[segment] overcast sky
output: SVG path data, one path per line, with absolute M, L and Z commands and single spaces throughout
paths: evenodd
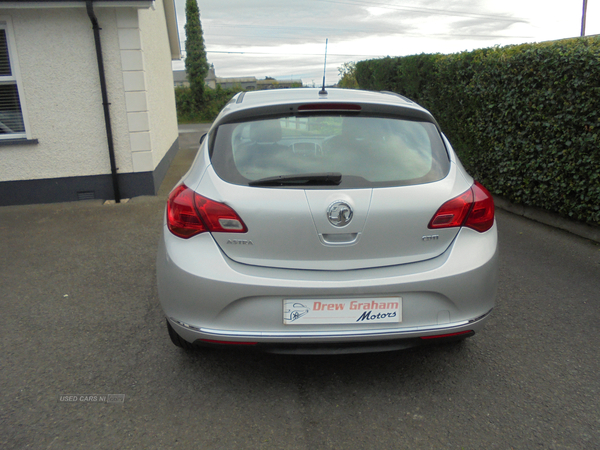
M 298 0 L 291 2 L 280 0 L 198 0 L 208 60 L 215 66 L 217 77 L 255 76 L 260 79 L 270 76 L 279 79 L 302 79 L 305 85 L 322 84 L 325 40 L 329 40 L 327 50 L 327 85 L 338 81 L 338 69 L 343 63 L 387 56 L 400 56 L 424 53 L 453 53 L 480 48 L 552 40 L 580 36 L 583 0 L 315 0 Z M 588 0 L 586 35 L 600 34 L 600 0 Z M 181 48 L 185 50 L 185 0 L 175 0 L 179 25 Z M 184 69 L 184 61 L 177 61 L 172 64 L 175 69 Z

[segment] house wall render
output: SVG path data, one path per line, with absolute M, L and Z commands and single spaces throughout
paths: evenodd
M 110 167 L 93 33 L 85 7 L 61 8 L 44 8 L 43 13 L 33 8 L 3 10 L 0 4 L 0 19 L 11 23 L 21 76 L 22 88 L 21 96 L 28 115 L 28 137 L 38 141 L 29 145 L 0 145 L 0 205 L 12 204 L 78 200 L 78 192 L 93 192 L 94 198 L 111 198 Z M 178 138 L 171 66 L 171 57 L 162 0 L 157 0 L 153 9 L 99 7 L 94 9 L 100 26 L 116 158 L 122 197 L 155 194 L 178 147 Z

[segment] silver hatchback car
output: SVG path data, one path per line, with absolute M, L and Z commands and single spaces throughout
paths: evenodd
M 417 104 L 396 94 L 337 89 L 293 89 L 239 93 L 228 103 L 212 125 L 191 168 L 169 196 L 157 261 L 158 290 L 172 343 L 188 349 L 200 344 L 220 346 L 245 346 L 278 353 L 341 353 L 395 350 L 432 342 L 465 339 L 481 329 L 493 309 L 497 280 L 498 252 L 493 199 L 487 190 L 467 174 L 432 115 Z

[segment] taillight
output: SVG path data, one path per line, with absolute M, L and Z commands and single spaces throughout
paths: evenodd
M 170 194 L 167 205 L 167 224 L 170 231 L 177 236 L 183 238 L 188 238 L 206 231 L 214 232 L 247 233 L 247 228 L 241 219 L 233 209 L 226 205 L 206 198 L 196 193 L 184 185 L 180 185 Z
M 167 224 L 170 231 L 177 236 L 183 238 L 188 238 L 197 234 L 207 231 L 206 227 L 200 219 L 195 210 L 194 203 L 194 192 L 184 185 L 180 185 L 170 194 L 167 205 Z
M 493 225 L 494 221 L 495 209 L 493 199 L 491 195 L 487 189 L 476 181 L 472 187 L 475 197 L 475 201 L 472 209 L 464 225 L 480 232 L 484 232 L 490 229 Z
M 469 190 L 441 206 L 431 220 L 428 226 L 431 229 L 435 229 L 466 226 L 480 232 L 484 232 L 488 230 L 493 226 L 495 209 L 491 194 L 479 182 L 475 182 Z
M 470 210 L 473 203 L 473 193 L 471 188 L 468 191 L 442 205 L 431 220 L 429 224 L 429 228 L 432 229 L 458 227 L 462 226 Z

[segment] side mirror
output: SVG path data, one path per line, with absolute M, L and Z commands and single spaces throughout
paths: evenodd
M 201 137 L 199 141 L 200 146 L 201 145 L 205 139 L 207 135 L 207 133 L 204 133 Z

